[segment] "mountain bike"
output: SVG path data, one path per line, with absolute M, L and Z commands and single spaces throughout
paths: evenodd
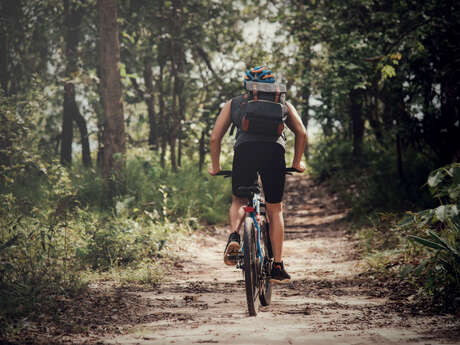
M 251 186 L 243 186 L 238 188 L 238 194 L 248 199 L 248 203 L 244 210 L 246 213 L 243 224 L 244 228 L 241 247 L 240 251 L 235 258 L 237 262 L 237 268 L 242 269 L 245 283 L 245 287 L 248 310 L 250 316 L 257 316 L 256 306 L 258 298 L 262 306 L 266 306 L 271 303 L 272 289 L 272 284 L 270 280 L 270 275 L 273 262 L 273 255 L 269 231 L 269 223 L 266 215 L 265 204 L 262 199 L 260 185 L 257 183 Z M 220 171 L 216 176 L 230 177 L 232 173 L 231 171 Z M 286 174 L 298 171 L 293 168 L 286 168 Z

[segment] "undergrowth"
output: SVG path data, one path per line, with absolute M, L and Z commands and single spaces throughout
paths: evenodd
M 440 203 L 437 207 L 417 212 L 410 212 L 404 217 L 398 214 L 382 213 L 371 219 L 371 226 L 361 228 L 357 233 L 362 251 L 368 270 L 384 276 L 396 276 L 402 281 L 409 283 L 417 292 L 417 297 L 430 299 L 433 305 L 440 305 L 445 311 L 457 313 L 460 309 L 460 179 L 460 164 L 453 164 L 436 170 L 431 173 L 427 183 L 431 193 Z
M 311 173 L 319 182 L 327 180 L 329 185 L 339 193 L 342 199 L 351 209 L 349 216 L 351 230 L 358 238 L 368 274 L 377 274 L 385 278 L 395 278 L 413 288 L 415 298 L 430 299 L 433 305 L 440 305 L 447 311 L 458 312 L 460 308 L 460 164 L 454 164 L 434 170 L 434 163 L 408 147 L 404 149 L 403 171 L 397 170 L 396 153 L 369 142 L 364 145 L 362 155 L 359 160 L 353 157 L 351 144 L 337 138 L 322 139 L 314 148 L 310 164 Z
M 319 182 L 326 180 L 341 195 L 341 199 L 351 208 L 349 218 L 356 222 L 368 224 L 369 217 L 377 212 L 402 212 L 407 209 L 420 209 L 434 205 L 428 191 L 422 187 L 429 173 L 434 167 L 433 163 L 419 153 L 408 148 L 404 153 L 403 176 L 398 171 L 395 152 L 383 148 L 379 145 L 369 142 L 365 143 L 360 159 L 353 157 L 351 143 L 340 138 L 332 137 L 330 138 L 323 138 L 312 147 L 312 154 L 309 163 L 312 176 Z

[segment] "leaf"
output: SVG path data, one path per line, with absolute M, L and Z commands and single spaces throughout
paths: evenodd
M 413 225 L 415 222 L 414 217 L 411 215 L 407 215 L 396 225 L 399 227 L 405 227 L 411 225 Z
M 447 240 L 445 240 L 432 231 L 428 231 L 428 233 L 432 238 L 434 240 L 441 245 L 448 251 L 455 255 L 456 256 L 460 256 L 460 254 L 445 241 Z
M 396 72 L 394 67 L 390 65 L 384 65 L 381 71 L 381 79 L 382 81 L 392 77 L 396 76 Z
M 5 243 L 1 245 L 0 246 L 0 253 L 5 249 L 12 246 L 17 240 L 19 236 L 20 235 L 15 235 L 15 236 L 11 238 Z
M 441 258 L 438 259 L 442 266 L 446 272 L 454 272 L 454 268 L 451 263 Z
M 410 264 L 405 264 L 401 266 L 400 271 L 400 277 L 403 278 L 407 278 L 412 271 L 413 273 L 414 267 L 414 266 Z
M 442 222 L 445 222 L 459 214 L 459 209 L 458 211 L 457 205 L 441 205 L 435 209 L 435 214 L 438 220 Z
M 410 235 L 409 238 L 410 239 L 423 245 L 429 248 L 439 250 L 445 249 L 443 246 L 429 240 L 416 236 Z
M 456 202 L 454 201 L 459 201 L 460 195 L 460 185 L 455 185 L 457 186 L 451 186 L 448 190 L 448 194 L 451 201 Z
M 123 78 L 125 78 L 127 74 L 126 71 L 126 65 L 124 63 L 120 63 L 120 76 Z
M 433 188 L 437 186 L 438 184 L 442 182 L 442 175 L 440 171 L 437 171 L 436 173 L 428 178 L 428 183 L 429 187 Z
M 425 268 L 426 264 L 426 261 L 422 261 L 414 270 L 415 271 L 413 271 L 415 275 L 420 276 Z

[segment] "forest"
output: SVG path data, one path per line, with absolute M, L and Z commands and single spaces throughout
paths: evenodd
M 244 92 L 242 84 L 246 68 L 266 64 L 287 87 L 289 101 L 296 107 L 308 132 L 310 142 L 304 154 L 309 176 L 317 185 L 327 185 L 347 208 L 348 233 L 359 240 L 360 254 L 368 263 L 367 269 L 377 275 L 393 278 L 417 291 L 416 298 L 438 307 L 444 312 L 460 314 L 460 96 L 460 6 L 453 0 L 363 0 L 341 1 L 307 0 L 243 0 L 237 1 L 185 0 L 0 0 L 0 339 L 13 336 L 22 330 L 25 321 L 55 308 L 61 298 L 77 298 L 95 281 L 107 279 L 124 284 L 157 284 L 163 279 L 171 254 L 167 248 L 181 237 L 205 227 L 225 226 L 231 195 L 231 183 L 208 175 L 210 132 L 224 102 Z M 224 168 L 231 168 L 233 136 L 226 135 L 223 146 Z M 288 132 L 288 155 L 292 154 L 293 134 Z

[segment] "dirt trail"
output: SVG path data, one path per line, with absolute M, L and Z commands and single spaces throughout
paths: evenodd
M 222 252 L 227 236 L 225 229 L 196 233 L 183 247 L 181 257 L 169 275 L 171 279 L 154 290 L 126 292 L 143 301 L 139 306 L 144 316 L 139 322 L 126 328 L 122 335 L 110 337 L 105 336 L 103 342 L 113 344 L 200 344 L 209 343 L 232 344 L 388 344 L 460 344 L 460 321 L 451 316 L 421 314 L 413 308 L 409 300 L 392 298 L 392 291 L 358 274 L 361 268 L 355 242 L 346 235 L 342 219 L 346 214 L 337 204 L 336 198 L 317 186 L 309 178 L 296 176 L 288 179 L 286 202 L 286 237 L 284 253 L 286 266 L 293 278 L 291 284 L 275 286 L 271 306 L 260 308 L 257 317 L 248 317 L 241 270 L 223 265 Z

